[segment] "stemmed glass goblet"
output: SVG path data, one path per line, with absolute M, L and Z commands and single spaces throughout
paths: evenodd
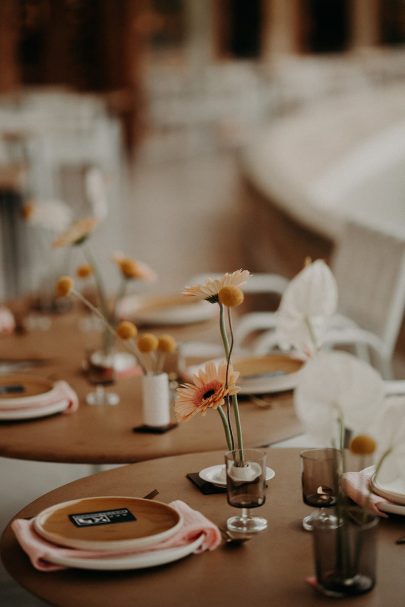
M 113 385 L 115 381 L 114 355 L 112 353 L 106 354 L 100 351 L 97 351 L 90 354 L 87 361 L 87 377 L 89 382 L 96 385 L 95 390 L 87 394 L 86 399 L 87 404 L 92 405 L 117 405 L 120 399 L 117 393 L 105 391 L 105 386 Z
M 241 509 L 241 514 L 232 517 L 227 520 L 227 528 L 230 532 L 244 534 L 254 534 L 265 530 L 268 524 L 265 518 L 251 515 L 250 509 L 262 506 L 266 499 L 266 483 L 265 479 L 266 467 L 266 452 L 254 449 L 240 449 L 225 453 L 227 492 L 228 503 L 232 506 Z
M 315 519 L 321 518 L 330 522 L 336 521 L 336 517 L 324 510 L 335 506 L 339 488 L 339 472 L 341 464 L 341 455 L 339 450 L 331 448 L 321 448 L 319 449 L 311 449 L 303 451 L 300 455 L 302 464 L 302 490 L 304 503 L 320 509 L 304 517 L 302 524 L 304 529 L 308 531 L 313 531 L 313 524 Z

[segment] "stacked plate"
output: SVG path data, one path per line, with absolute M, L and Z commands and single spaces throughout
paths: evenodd
M 387 481 L 376 480 L 374 476 L 369 483 L 373 492 L 389 501 L 379 503 L 378 507 L 381 510 L 388 513 L 392 513 L 401 515 L 405 515 L 405 481 L 398 477 L 395 480 Z
M 58 398 L 56 390 L 54 400 L 51 395 L 55 389 L 52 382 L 44 378 L 22 374 L 15 374 L 13 375 L 5 375 L 0 377 L 0 421 L 32 419 L 46 416 L 62 412 L 66 408 L 67 404 L 66 399 Z
M 200 301 L 193 298 L 189 298 L 179 295 L 168 295 L 164 296 L 148 295 L 131 295 L 122 299 L 118 308 L 118 315 L 122 318 L 132 320 L 138 324 L 153 325 L 185 325 L 209 320 L 216 316 L 216 307 L 206 301 Z
M 286 391 L 293 389 L 297 383 L 300 371 L 304 364 L 303 360 L 290 355 L 278 354 L 271 354 L 264 356 L 256 356 L 235 358 L 233 366 L 241 374 L 237 382 L 240 387 L 240 394 L 262 394 Z
M 134 569 L 156 566 L 178 560 L 194 552 L 203 541 L 203 536 L 180 546 L 155 550 L 154 545 L 171 538 L 179 530 L 183 523 L 182 517 L 173 507 L 160 502 L 140 498 L 113 496 L 78 499 L 55 505 L 41 512 L 34 520 L 34 528 L 40 536 L 55 545 L 55 550 L 49 550 L 46 559 L 53 564 L 84 569 L 107 570 L 117 570 Z M 94 551 L 92 556 L 87 555 L 81 551 Z M 62 548 L 74 549 L 68 552 Z

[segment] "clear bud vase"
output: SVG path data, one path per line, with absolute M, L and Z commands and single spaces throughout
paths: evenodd
M 317 587 L 322 594 L 333 597 L 343 597 L 354 596 L 366 593 L 374 588 L 376 580 L 376 557 L 378 518 L 360 509 L 352 508 L 340 519 L 340 524 L 328 519 L 324 520 L 319 518 L 314 521 L 313 537 Z
M 142 384 L 143 402 L 143 422 L 146 426 L 154 428 L 161 428 L 169 426 L 170 422 L 170 397 L 169 382 L 167 373 L 162 373 L 158 374 L 148 374 L 143 376 Z

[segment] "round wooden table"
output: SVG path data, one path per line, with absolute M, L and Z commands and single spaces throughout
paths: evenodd
M 312 538 L 301 526 L 302 517 L 310 510 L 303 504 L 301 496 L 299 451 L 295 449 L 269 449 L 267 462 L 276 472 L 276 476 L 269 484 L 266 504 L 258 511 L 269 520 L 269 529 L 243 545 L 237 546 L 225 544 L 213 552 L 190 556 L 181 561 L 151 569 L 122 572 L 102 572 L 74 570 L 46 573 L 36 571 L 17 543 L 9 525 L 5 531 L 1 541 L 1 555 L 7 569 L 16 581 L 37 596 L 58 607 L 94 607 L 113 605 L 124 607 L 143 605 L 150 607 L 201 607 L 205 606 L 260 607 L 267 605 L 278 605 L 296 607 L 331 605 L 331 600 L 318 595 L 304 580 L 313 573 Z M 206 466 L 221 462 L 224 454 L 220 451 L 165 458 L 123 467 L 79 480 L 59 488 L 43 496 L 23 509 L 16 517 L 31 517 L 50 505 L 67 500 L 86 496 L 109 495 L 142 496 L 155 487 L 160 491 L 158 498 L 165 503 L 180 498 L 221 526 L 235 510 L 228 505 L 224 494 L 202 495 L 185 476 Z M 353 599 L 341 599 L 339 604 L 360 607 L 404 607 L 405 577 L 403 573 L 404 547 L 395 543 L 395 539 L 404 533 L 404 517 L 391 517 L 380 522 L 378 545 L 377 585 L 369 594 Z
M 134 432 L 133 428 L 142 424 L 142 416 L 139 377 L 120 379 L 114 387 L 122 400 L 117 407 L 85 405 L 85 395 L 95 388 L 88 383 L 81 370 L 81 365 L 86 349 L 99 343 L 101 336 L 80 332 L 77 314 L 68 314 L 55 318 L 50 331 L 32 331 L 24 335 L 1 337 L 2 352 L 10 358 L 20 358 L 47 359 L 46 364 L 32 370 L 27 369 L 28 373 L 68 381 L 79 395 L 81 404 L 77 413 L 70 415 L 59 414 L 48 418 L 15 422 L 0 422 L 0 456 L 30 460 L 75 463 L 107 464 L 126 463 L 179 454 L 225 448 L 225 439 L 222 424 L 217 412 L 211 411 L 205 417 L 197 416 L 187 423 L 180 425 L 164 434 L 142 434 Z M 241 415 L 246 446 L 267 445 L 301 433 L 301 425 L 294 413 L 290 394 L 273 395 L 271 409 L 262 409 L 252 402 L 241 402 Z M 190 338 L 199 339 L 206 336 L 207 331 L 212 331 L 212 323 L 203 323 L 175 331 L 178 339 Z

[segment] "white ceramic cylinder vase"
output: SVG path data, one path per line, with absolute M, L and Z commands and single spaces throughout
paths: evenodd
M 170 396 L 168 376 L 167 373 L 161 373 L 159 374 L 152 374 L 143 376 L 142 384 L 143 400 L 143 421 L 146 426 L 155 427 L 162 427 L 170 425 Z

